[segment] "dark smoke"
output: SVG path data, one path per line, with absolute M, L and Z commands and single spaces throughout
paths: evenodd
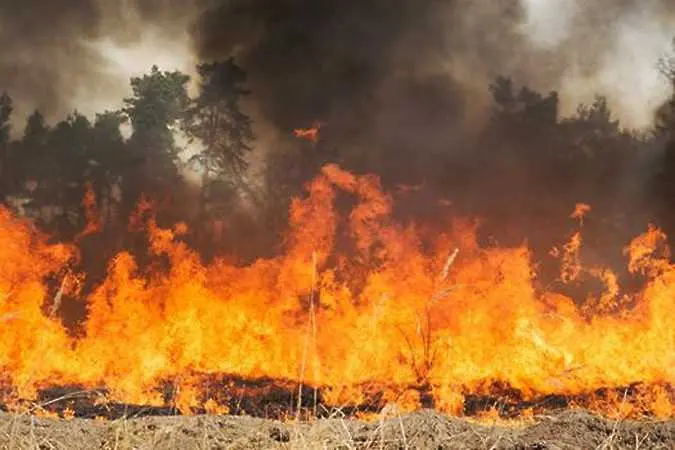
M 646 105 L 626 104 L 641 97 L 625 99 L 625 91 L 635 87 L 632 81 L 620 79 L 623 74 L 617 65 L 631 58 L 632 53 L 657 54 L 652 42 L 675 20 L 675 7 L 671 1 L 606 0 L 594 2 L 517 0 L 494 1 L 490 0 L 370 0 L 352 1 L 330 0 L 227 0 L 207 10 L 197 25 L 196 36 L 200 57 L 211 58 L 235 53 L 252 77 L 255 94 L 266 118 L 285 130 L 319 119 L 327 121 L 341 140 L 358 146 L 428 147 L 433 150 L 456 144 L 459 132 L 480 116 L 487 99 L 487 84 L 498 74 L 512 75 L 518 82 L 546 91 L 554 89 L 570 94 L 571 100 L 561 99 L 570 112 L 582 98 L 569 91 L 583 91 L 587 100 L 592 100 L 594 86 L 606 96 L 625 102 L 617 107 L 628 109 L 627 120 L 641 120 L 634 111 L 650 112 Z M 623 32 L 641 31 L 652 31 L 643 44 L 630 41 L 630 48 L 621 43 Z M 538 3 L 548 5 L 549 14 L 543 19 L 531 15 Z M 633 71 L 648 71 L 656 65 L 655 59 L 650 67 L 632 67 Z M 602 78 L 616 67 L 615 79 Z M 573 11 L 563 24 L 564 11 Z
M 464 127 L 467 96 L 460 84 L 438 65 L 447 51 L 447 13 L 453 2 L 394 0 L 339 1 L 243 0 L 223 2 L 203 15 L 196 32 L 200 57 L 215 58 L 234 53 L 250 75 L 255 99 L 264 118 L 288 133 L 295 127 L 309 126 L 316 119 L 326 124 L 322 131 L 325 137 L 346 151 L 361 155 L 367 166 L 368 154 L 385 147 L 392 156 L 389 161 L 402 161 L 395 155 L 400 152 L 417 152 L 422 160 L 424 156 L 442 149 L 457 139 L 459 130 Z M 380 172 L 388 171 L 380 166 Z
M 120 90 L 127 80 L 110 79 L 105 58 L 91 44 L 106 38 L 120 45 L 134 46 L 149 29 L 158 34 L 170 49 L 176 36 L 191 26 L 199 56 L 209 58 L 236 54 L 250 74 L 263 117 L 284 131 L 320 119 L 327 121 L 342 140 L 359 147 L 420 142 L 419 135 L 426 135 L 425 144 L 434 150 L 458 142 L 458 131 L 480 122 L 487 99 L 486 85 L 498 74 L 512 75 L 517 81 L 543 90 L 556 89 L 563 91 L 562 102 L 573 112 L 581 93 L 588 98 L 596 85 L 622 104 L 630 120 L 636 110 L 649 112 L 639 97 L 625 99 L 625 90 L 635 82 L 620 79 L 624 72 L 618 71 L 614 80 L 608 74 L 617 61 L 629 61 L 633 53 L 654 54 L 653 43 L 675 26 L 675 7 L 670 0 L 606 0 L 590 2 L 575 0 L 371 0 L 351 1 L 329 0 L 128 0 L 113 2 L 102 0 L 7 0 L 0 3 L 0 38 L 4 48 L 0 58 L 0 89 L 10 91 L 21 109 L 41 108 L 48 117 L 55 118 L 78 106 L 82 89 L 105 91 Z M 536 4 L 544 4 L 555 23 L 530 23 L 530 12 Z M 628 42 L 629 48 L 616 37 L 627 30 L 644 37 Z

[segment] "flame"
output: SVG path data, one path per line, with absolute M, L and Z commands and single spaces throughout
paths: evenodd
M 303 139 L 307 140 L 314 143 L 317 143 L 319 139 L 319 133 L 321 126 L 320 122 L 315 122 L 311 128 L 304 128 L 294 129 L 293 133 L 296 138 Z
M 221 259 L 207 265 L 180 238 L 189 230 L 181 223 L 168 230 L 157 225 L 149 203 L 141 201 L 129 227 L 146 230 L 151 254 L 169 262 L 167 270 L 140 266 L 130 252 L 121 252 L 110 261 L 106 279 L 85 299 L 88 312 L 82 337 L 71 337 L 56 315 L 46 312 L 55 300 L 46 281 L 67 275 L 77 263 L 76 247 L 50 244 L 29 225 L 0 208 L 0 364 L 6 389 L 16 398 L 33 399 L 41 388 L 58 385 L 106 386 L 109 400 L 151 405 L 166 404 L 158 386 L 166 379 L 177 384 L 175 403 L 184 412 L 201 407 L 209 411 L 228 411 L 199 384 L 196 374 L 233 374 L 246 379 L 268 377 L 322 387 L 323 400 L 332 405 L 359 404 L 376 388 L 384 401 L 405 410 L 419 408 L 429 395 L 437 409 L 460 415 L 466 406 L 467 395 L 493 392 L 496 385 L 518 390 L 525 399 L 543 395 L 579 396 L 599 390 L 639 385 L 628 403 L 624 397 L 601 396 L 586 405 L 608 414 L 652 414 L 664 417 L 675 416 L 673 389 L 675 373 L 675 268 L 664 245 L 665 235 L 653 226 L 626 247 L 629 269 L 649 280 L 629 303 L 620 298 L 618 280 L 610 271 L 594 268 L 584 273 L 598 277 L 607 288 L 600 298 L 582 308 L 583 300 L 535 290 L 536 273 L 529 248 L 481 248 L 477 242 L 475 225 L 458 219 L 445 233 L 429 236 L 416 224 L 398 224 L 391 216 L 393 201 L 374 176 L 356 176 L 330 164 L 307 186 L 309 196 L 292 201 L 286 247 L 282 255 L 240 267 Z M 561 277 L 569 281 L 581 274 L 581 230 L 564 246 Z M 353 195 L 358 201 L 347 217 L 341 217 L 334 205 L 337 195 Z M 338 238 L 345 231 L 354 243 L 351 249 L 338 251 Z M 77 293 L 76 283 L 63 282 L 61 288 Z
M 588 205 L 584 203 L 577 203 L 574 211 L 570 216 L 570 218 L 579 219 L 581 224 L 583 225 L 583 218 L 591 211 L 591 207 Z
M 85 185 L 85 194 L 81 203 L 85 213 L 86 225 L 83 231 L 79 234 L 79 238 L 92 234 L 99 233 L 102 229 L 102 223 L 98 209 L 96 196 L 92 184 L 88 181 Z

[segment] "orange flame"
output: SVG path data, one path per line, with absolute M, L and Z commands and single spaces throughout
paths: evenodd
M 591 211 L 591 207 L 589 205 L 582 203 L 577 203 L 575 207 L 575 211 L 571 214 L 570 218 L 573 218 L 578 219 L 582 222 L 584 217 Z
M 206 265 L 179 237 L 188 230 L 182 224 L 167 230 L 157 226 L 147 204 L 140 205 L 133 225 L 146 227 L 151 253 L 170 262 L 168 271 L 160 272 L 140 267 L 130 253 L 122 252 L 110 262 L 107 277 L 86 300 L 88 311 L 83 337 L 71 337 L 57 318 L 46 315 L 42 307 L 52 301 L 44 279 L 67 268 L 77 256 L 74 247 L 48 244 L 27 225 L 0 209 L 0 317 L 6 318 L 0 329 L 0 363 L 5 383 L 18 398 L 33 398 L 41 387 L 62 384 L 109 387 L 109 398 L 132 403 L 158 405 L 165 403 L 156 386 L 163 380 L 180 380 L 176 404 L 185 412 L 202 405 L 211 411 L 226 410 L 201 388 L 191 374 L 235 374 L 244 378 L 263 377 L 299 381 L 323 388 L 324 401 L 334 405 L 362 401 L 374 385 L 383 392 L 383 398 L 409 410 L 421 406 L 421 393 L 404 387 L 427 385 L 437 409 L 461 414 L 466 394 L 487 392 L 493 382 L 520 390 L 525 398 L 548 394 L 577 395 L 641 382 L 640 403 L 620 410 L 620 414 L 649 413 L 665 417 L 674 416 L 675 348 L 675 269 L 663 247 L 663 233 L 652 227 L 626 248 L 630 270 L 646 275 L 649 283 L 616 313 L 599 306 L 589 317 L 574 300 L 554 292 L 539 293 L 534 286 L 536 275 L 528 248 L 480 248 L 473 226 L 459 220 L 444 234 L 428 237 L 416 226 L 398 224 L 391 218 L 392 198 L 381 191 L 377 177 L 352 175 L 330 164 L 308 185 L 309 197 L 292 201 L 287 249 L 282 255 L 241 267 L 222 260 Z M 353 254 L 336 250 L 339 216 L 332 203 L 342 191 L 358 199 L 346 223 L 354 244 Z M 595 272 L 608 287 L 600 304 L 618 300 L 617 280 L 607 272 Z M 624 403 L 622 398 L 601 397 L 591 406 L 608 414 Z M 580 238 L 566 251 L 576 255 Z M 433 251 L 422 243 L 433 241 Z
M 321 126 L 320 122 L 315 122 L 311 128 L 304 128 L 294 129 L 293 133 L 296 138 L 303 139 L 307 140 L 314 143 L 317 143 L 319 139 L 319 133 Z
M 101 218 L 98 209 L 96 196 L 91 183 L 87 182 L 85 185 L 85 194 L 82 200 L 82 206 L 85 212 L 86 224 L 85 229 L 79 234 L 79 238 L 100 232 L 102 228 Z

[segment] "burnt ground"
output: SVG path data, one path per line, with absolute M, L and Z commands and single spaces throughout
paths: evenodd
M 0 449 L 70 449 L 74 450 L 109 449 L 375 449 L 493 449 L 534 450 L 575 449 L 675 449 L 675 421 L 616 421 L 598 417 L 582 410 L 568 409 L 536 417 L 533 422 L 524 425 L 482 422 L 449 417 L 430 410 L 407 414 L 390 413 L 384 417 L 367 422 L 336 416 L 300 423 L 239 416 L 151 416 L 113 420 L 63 419 L 0 413 Z
M 193 376 L 201 395 L 197 402 L 204 405 L 210 400 L 223 407 L 232 415 L 284 419 L 290 415 L 294 417 L 299 407 L 303 417 L 317 418 L 327 418 L 333 415 L 334 406 L 324 400 L 324 388 L 298 384 L 292 381 L 266 378 L 248 379 L 230 375 L 199 375 Z M 181 388 L 167 380 L 156 388 L 156 392 L 162 396 L 164 406 L 155 406 L 120 403 L 110 398 L 110 393 L 106 388 L 93 389 L 78 385 L 52 386 L 41 389 L 35 401 L 25 401 L 14 397 L 11 387 L 0 388 L 0 411 L 22 411 L 29 412 L 42 411 L 63 417 L 68 410 L 73 417 L 86 419 L 101 418 L 115 420 L 124 417 L 191 415 L 213 412 L 202 406 L 184 412 L 179 409 L 175 395 Z M 575 408 L 596 408 L 602 404 L 613 405 L 619 401 L 632 405 L 636 416 L 650 416 L 651 410 L 645 409 L 643 395 L 656 385 L 645 386 L 639 383 L 617 388 L 604 388 L 574 395 L 538 395 L 534 393 L 524 394 L 506 384 L 495 382 L 487 382 L 475 389 L 478 393 L 457 391 L 464 396 L 462 416 L 473 417 L 496 411 L 501 418 L 512 419 L 531 414 L 546 415 L 551 411 Z M 362 395 L 358 403 L 341 403 L 339 411 L 352 418 L 361 413 L 376 414 L 392 402 L 396 402 L 408 394 L 419 397 L 422 408 L 434 409 L 433 386 L 429 384 L 413 385 L 387 385 L 380 383 L 366 383 L 356 386 Z M 668 395 L 671 402 L 675 402 L 675 386 L 666 384 L 659 387 Z

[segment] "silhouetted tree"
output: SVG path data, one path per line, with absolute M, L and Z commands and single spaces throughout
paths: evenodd
M 248 166 L 247 155 L 252 149 L 251 145 L 254 138 L 251 125 L 251 119 L 241 111 L 240 104 L 241 98 L 249 93 L 245 88 L 246 73 L 231 58 L 226 61 L 200 64 L 197 69 L 201 79 L 199 94 L 189 109 L 184 126 L 186 133 L 191 140 L 199 140 L 204 147 L 190 158 L 191 163 L 197 165 L 201 174 L 200 218 L 205 219 L 209 210 L 217 214 L 219 209 L 221 214 L 225 213 L 235 191 L 243 185 L 246 170 Z
M 559 164 L 565 150 L 565 144 L 558 122 L 558 95 L 554 92 L 543 95 L 527 87 L 517 89 L 510 78 L 500 76 L 489 87 L 493 100 L 491 117 L 464 163 L 464 173 L 459 175 L 464 182 L 467 193 L 458 202 L 465 203 L 468 215 L 494 219 L 495 227 L 502 239 L 514 244 L 523 240 L 523 234 L 528 232 L 525 221 L 534 222 L 552 214 L 553 209 L 559 207 L 559 202 L 555 200 L 561 191 L 561 174 L 565 172 Z M 532 189 L 536 185 L 536 196 Z
M 120 111 L 107 111 L 96 115 L 95 121 L 91 131 L 92 148 L 89 153 L 89 167 L 87 177 L 91 180 L 93 188 L 99 201 L 99 210 L 103 216 L 102 220 L 106 223 L 110 223 L 114 220 L 125 220 L 119 216 L 119 207 L 123 199 L 122 194 L 122 180 L 128 168 L 133 166 L 134 161 L 121 132 L 121 127 L 127 120 L 126 116 Z
M 27 119 L 26 125 L 22 142 L 25 145 L 31 148 L 37 149 L 45 146 L 47 137 L 49 132 L 49 128 L 46 123 L 43 115 L 39 110 L 35 110 Z
M 0 145 L 5 146 L 9 143 L 11 126 L 10 121 L 13 110 L 13 104 L 11 99 L 7 93 L 3 93 L 0 97 Z
M 586 191 L 587 203 L 597 199 L 605 198 L 618 188 L 616 182 L 621 176 L 625 165 L 632 156 L 634 150 L 632 136 L 620 128 L 620 122 L 613 117 L 605 97 L 596 97 L 595 101 L 589 105 L 582 104 L 577 109 L 577 114 L 570 118 L 563 120 L 561 124 L 567 143 L 568 189 L 574 187 L 570 182 L 575 179 L 581 182 L 580 191 Z M 582 193 L 572 188 L 574 195 L 581 195 Z
M 662 58 L 659 65 L 662 74 L 669 83 L 672 89 L 670 97 L 661 105 L 656 114 L 655 126 L 656 138 L 663 142 L 664 148 L 663 155 L 655 165 L 654 184 L 655 196 L 657 200 L 658 213 L 661 223 L 672 241 L 675 236 L 675 213 L 673 207 L 675 203 L 675 39 L 673 45 L 674 55 Z
M 51 170 L 51 166 L 47 149 L 47 141 L 50 131 L 42 114 L 37 109 L 27 119 L 22 139 L 11 152 L 11 156 L 13 168 L 16 172 L 15 192 L 22 195 L 26 195 L 32 199 L 33 207 L 38 209 L 43 203 L 43 198 L 49 190 L 46 182 Z
M 91 139 L 91 123 L 87 118 L 78 112 L 74 112 L 65 119 L 56 124 L 49 134 L 47 141 L 48 152 L 45 158 L 51 164 L 52 170 L 44 181 L 45 185 L 49 190 L 43 197 L 42 202 L 49 205 L 58 205 L 58 214 L 54 224 L 59 230 L 62 236 L 75 234 L 84 224 L 84 218 L 81 212 L 81 202 L 83 195 L 83 187 L 89 180 L 87 176 L 90 162 L 90 153 L 94 144 Z
M 627 225 L 637 220 L 644 220 L 648 216 L 645 187 L 648 159 L 645 154 L 651 143 L 650 139 L 622 129 L 620 123 L 613 116 L 607 100 L 599 96 L 589 104 L 582 104 L 571 117 L 560 118 L 558 96 L 554 91 L 544 95 L 528 87 L 518 88 L 508 77 L 499 77 L 489 86 L 493 98 L 492 113 L 486 126 L 461 156 L 449 160 L 448 168 L 453 171 L 448 184 L 448 194 L 462 214 L 482 218 L 484 236 L 504 244 L 518 245 L 526 239 L 539 257 L 547 254 L 552 242 L 566 235 L 569 225 L 565 220 L 577 202 L 591 203 L 593 212 L 585 227 L 588 240 L 602 247 L 610 237 L 615 238 L 621 229 L 636 231 Z M 633 236 L 620 235 L 621 243 Z M 461 170 L 454 169 L 455 160 Z
M 675 39 L 673 39 L 671 54 L 663 57 L 659 60 L 658 65 L 661 74 L 670 85 L 672 89 L 670 98 L 665 101 L 657 111 L 655 119 L 655 127 L 658 133 L 665 135 L 670 138 L 675 137 Z
M 133 129 L 129 143 L 130 149 L 136 159 L 136 166 L 125 178 L 125 194 L 127 211 L 133 207 L 139 195 L 143 193 L 149 196 L 166 197 L 169 187 L 175 184 L 178 178 L 177 162 L 179 150 L 175 142 L 174 133 L 188 106 L 189 100 L 186 87 L 190 77 L 178 71 L 168 72 L 159 70 L 158 66 L 153 66 L 149 74 L 131 79 L 133 96 L 125 99 L 123 111 L 129 119 Z
M 4 92 L 0 97 L 0 201 L 3 201 L 8 188 L 9 169 L 8 164 L 8 153 L 10 138 L 11 123 L 10 123 L 13 106 L 11 98 Z

